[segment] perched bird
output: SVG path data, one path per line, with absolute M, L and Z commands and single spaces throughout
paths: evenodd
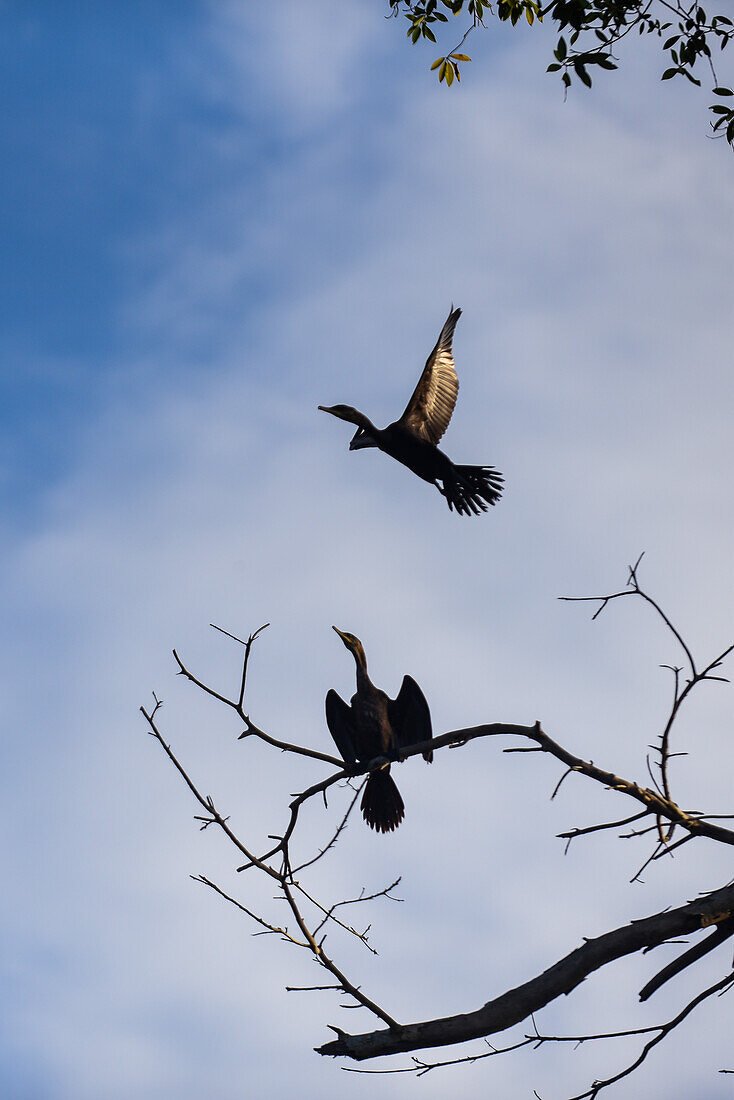
M 364 414 L 348 405 L 317 406 L 321 410 L 358 426 L 349 446 L 349 450 L 376 447 L 405 465 L 424 480 L 434 484 L 445 497 L 450 509 L 464 515 L 479 514 L 501 497 L 504 479 L 498 471 L 488 466 L 455 465 L 437 445 L 447 428 L 454 410 L 459 388 L 452 350 L 453 332 L 462 311 L 452 307 L 434 349 L 428 359 L 417 386 L 402 416 L 384 429 L 377 429 Z
M 369 762 L 381 756 L 395 759 L 400 749 L 432 740 L 431 718 L 427 702 L 419 686 L 410 676 L 405 675 L 397 699 L 392 700 L 369 680 L 364 649 L 358 637 L 333 627 L 355 659 L 357 688 L 349 706 L 332 688 L 326 695 L 325 705 L 327 726 L 347 767 Z M 390 832 L 399 825 L 404 815 L 404 803 L 387 765 L 369 774 L 361 804 L 363 816 L 368 825 L 379 832 Z M 429 764 L 433 757 L 432 751 L 428 750 L 422 755 Z

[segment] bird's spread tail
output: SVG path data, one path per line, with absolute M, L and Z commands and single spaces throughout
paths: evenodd
M 397 787 L 388 770 L 384 769 L 370 773 L 362 798 L 361 807 L 364 819 L 369 826 L 377 831 L 385 833 L 396 829 L 404 817 L 404 803 Z
M 455 509 L 460 514 L 468 515 L 473 514 L 477 515 L 487 510 L 487 505 L 494 505 L 500 499 L 503 489 L 503 476 L 492 467 L 462 465 L 453 467 L 450 476 L 443 481 L 443 492 L 451 510 Z

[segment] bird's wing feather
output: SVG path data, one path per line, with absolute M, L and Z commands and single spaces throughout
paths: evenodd
M 439 442 L 449 424 L 457 399 L 459 384 L 455 369 L 452 348 L 453 332 L 462 311 L 453 307 L 442 329 L 436 345 L 428 359 L 417 386 L 406 408 L 398 422 L 420 437 L 435 445 Z
M 355 732 L 353 727 L 351 707 L 331 688 L 326 695 L 325 703 L 326 719 L 328 728 L 340 754 L 347 765 L 351 766 L 357 764 L 357 755 L 355 745 Z
M 403 680 L 399 694 L 395 700 L 389 700 L 388 707 L 390 722 L 399 747 L 406 748 L 432 739 L 432 727 L 429 706 L 421 689 L 411 676 L 406 675 Z M 432 759 L 432 752 L 428 751 L 423 756 L 429 763 Z

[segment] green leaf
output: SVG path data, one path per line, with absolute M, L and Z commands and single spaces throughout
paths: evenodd
M 676 68 L 669 68 L 662 74 L 661 80 L 666 80 L 670 79 L 676 75 L 680 70 Z
M 588 87 L 592 87 L 592 80 L 585 68 L 583 63 L 579 60 L 574 60 L 574 69 L 579 79 Z
M 462 62 L 470 62 L 471 58 L 467 55 L 458 53 L 453 53 L 449 56 L 454 60 Z
M 562 61 L 566 58 L 567 54 L 567 45 L 564 37 L 562 35 L 559 39 L 557 48 L 555 51 L 555 55 L 558 61 Z
M 439 57 L 431 66 L 431 71 L 435 70 L 438 66 L 442 64 L 445 59 L 444 57 Z
M 712 93 L 721 96 L 734 96 L 734 91 L 728 88 L 720 87 L 715 87 Z
M 562 66 L 558 63 L 552 63 L 547 67 L 546 72 L 555 72 L 560 70 Z
M 449 87 L 452 84 L 454 79 L 454 70 L 451 65 L 447 65 L 446 72 L 446 82 Z

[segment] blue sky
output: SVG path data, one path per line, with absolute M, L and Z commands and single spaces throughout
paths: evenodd
M 575 90 L 566 103 L 544 70 L 551 40 L 521 27 L 477 38 L 460 90 L 435 87 L 425 57 L 369 2 L 249 5 L 218 3 L 7 7 L 3 41 L 2 316 L 2 662 L 5 897 L 0 909 L 7 1016 L 0 1044 L 0 1093 L 29 1099 L 190 1097 L 374 1095 L 375 1079 L 349 1076 L 312 1053 L 332 1024 L 359 1026 L 331 1001 L 300 1002 L 282 988 L 312 980 L 311 965 L 252 930 L 187 876 L 205 872 L 252 904 L 269 905 L 269 892 L 234 875 L 230 852 L 191 821 L 195 808 L 145 732 L 136 708 L 159 692 L 166 734 L 204 787 L 250 836 L 274 831 L 288 795 L 324 774 L 236 739 L 239 729 L 174 674 L 171 648 L 223 689 L 237 679 L 237 650 L 208 623 L 242 634 L 271 621 L 253 657 L 248 700 L 259 726 L 328 750 L 322 701 L 329 686 L 349 695 L 354 674 L 331 623 L 362 636 L 375 680 L 393 695 L 406 671 L 424 686 L 438 731 L 491 720 L 543 723 L 569 749 L 642 780 L 646 747 L 663 721 L 671 687 L 659 665 L 677 658 L 667 638 L 639 607 L 620 603 L 598 621 L 555 597 L 615 589 L 644 548 L 644 579 L 703 658 L 734 640 L 729 472 L 732 468 L 731 151 L 706 137 L 705 93 L 658 82 L 659 59 L 645 43 L 589 95 Z M 725 856 L 691 844 L 633 888 L 627 883 L 646 853 L 607 839 L 579 841 L 564 860 L 555 832 L 625 810 L 579 781 L 550 805 L 557 769 L 486 743 L 398 769 L 407 818 L 393 837 L 375 837 L 356 822 L 318 884 L 328 897 L 402 876 L 403 905 L 372 914 L 379 960 L 342 949 L 364 985 L 405 1020 L 471 1009 L 549 965 L 581 940 L 729 880 Z M 348 429 L 315 411 L 318 404 L 349 401 L 383 424 L 401 411 L 452 301 L 465 309 L 454 342 L 462 393 L 444 444 L 456 461 L 495 463 L 506 474 L 507 494 L 493 514 L 469 522 L 449 514 L 438 494 L 377 453 L 347 453 Z M 425 1078 L 378 1078 L 381 1096 L 566 1096 L 624 1061 L 628 1051 L 544 1051 Z M 731 1019 L 726 1000 L 703 1008 L 684 1034 L 615 1096 L 725 1096 Z M 684 804 L 730 813 L 732 689 L 710 684 L 681 722 L 676 794 Z M 623 963 L 545 1015 L 548 1028 L 641 1026 L 669 1016 L 727 963 L 711 958 L 703 979 L 681 978 L 666 1003 L 636 1006 L 636 992 L 652 971 Z M 331 819 L 313 810 L 304 841 L 317 843 Z
M 83 4 L 68 10 L 45 4 L 5 22 L 3 144 L 5 149 L 3 253 L 13 261 L 3 266 L 2 289 L 3 359 L 13 367 L 3 377 L 4 438 L 9 434 L 26 448 L 3 485 L 15 504 L 40 490 L 69 461 L 68 444 L 104 401 L 110 377 L 109 360 L 132 335 L 120 331 L 119 308 L 124 294 L 145 272 L 126 261 L 125 250 L 169 217 L 173 205 L 183 213 L 204 181 L 191 178 L 195 160 L 186 153 L 197 122 L 205 112 L 189 83 L 177 78 L 175 53 L 186 33 L 195 34 L 196 19 L 170 19 L 171 7 L 134 5 L 134 12 Z M 155 120 L 145 106 L 145 87 L 160 89 Z

